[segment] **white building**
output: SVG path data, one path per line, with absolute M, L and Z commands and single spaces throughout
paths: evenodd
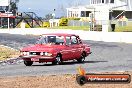
M 92 14 L 94 19 L 95 19 L 97 23 L 101 22 L 101 24 L 105 23 L 110 20 L 113 19 L 118 19 L 122 16 L 124 16 L 129 19 L 132 19 L 132 0 L 90 0 L 90 5 L 82 6 L 73 7 L 67 8 L 67 15 L 68 19 L 70 17 L 80 18 L 85 17 L 89 17 L 90 20 L 91 15 L 89 14 Z

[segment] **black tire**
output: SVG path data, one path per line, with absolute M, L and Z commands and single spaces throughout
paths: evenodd
M 80 63 L 82 63 L 86 60 L 85 59 L 86 56 L 84 52 L 80 55 L 82 56 L 78 59 L 76 60 Z
M 87 81 L 87 79 L 83 76 L 77 76 L 76 80 L 79 85 L 84 85 Z
M 24 63 L 26 66 L 30 66 L 34 63 L 31 61 L 24 61 Z
M 57 55 L 56 58 L 52 63 L 54 65 L 58 65 L 62 64 L 62 57 L 59 55 Z

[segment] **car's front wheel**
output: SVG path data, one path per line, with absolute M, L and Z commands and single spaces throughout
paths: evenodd
M 55 59 L 52 63 L 53 65 L 62 64 L 62 60 L 61 55 L 57 55 Z
M 24 63 L 26 66 L 30 66 L 34 63 L 31 61 L 24 61 Z
M 85 57 L 86 57 L 85 53 L 82 53 L 80 58 L 76 60 L 80 63 L 83 63 L 85 61 Z

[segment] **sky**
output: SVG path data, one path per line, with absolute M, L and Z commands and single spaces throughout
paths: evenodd
M 80 5 L 87 5 L 89 4 L 89 0 L 19 0 L 18 7 L 19 5 L 18 10 L 21 12 L 30 12 L 28 11 L 32 12 L 31 11 L 36 13 L 38 16 L 45 17 L 45 15 L 55 13 L 55 14 L 56 17 L 60 17 L 64 15 L 66 15 L 66 8 L 69 7 L 74 6 L 79 4 Z M 55 11 L 53 10 L 56 9 Z

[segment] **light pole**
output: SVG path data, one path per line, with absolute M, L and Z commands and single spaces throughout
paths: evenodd
M 53 23 L 52 27 L 54 27 L 54 23 L 55 15 L 55 10 L 56 10 L 55 8 L 53 14 L 52 12 L 53 19 Z
M 7 16 L 8 22 L 8 31 L 10 28 L 10 21 L 9 16 L 9 12 L 7 12 Z

